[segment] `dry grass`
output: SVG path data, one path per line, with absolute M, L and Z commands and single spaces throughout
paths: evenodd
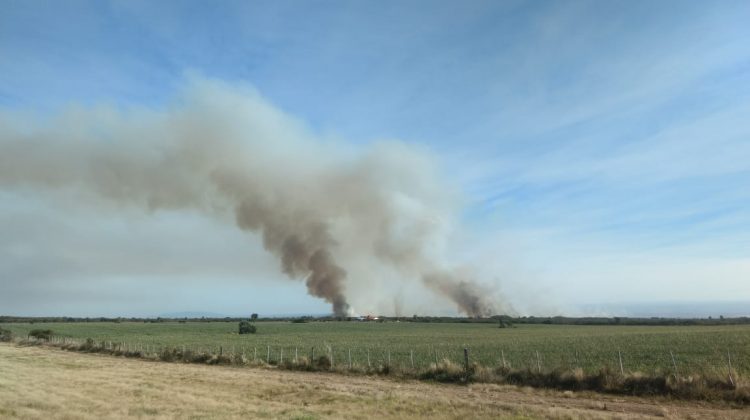
M 324 373 L 296 372 L 274 368 L 256 369 L 233 366 L 210 366 L 194 364 L 164 363 L 139 359 L 60 351 L 50 347 L 22 347 L 0 344 L 0 418 L 188 418 L 407 418 L 418 417 L 441 418 L 643 418 L 659 417 L 680 418 L 747 418 L 747 411 L 735 410 L 725 406 L 567 392 L 543 391 L 490 384 L 472 384 L 467 386 L 445 385 L 368 376 L 348 376 Z
M 258 359 L 250 360 L 241 354 L 219 354 L 167 347 L 154 352 L 124 349 L 103 342 L 97 343 L 90 338 L 81 343 L 64 343 L 41 340 L 22 340 L 17 343 L 23 346 L 50 346 L 72 351 L 112 354 L 118 356 L 183 363 L 272 367 L 288 370 L 339 372 L 348 374 L 391 375 L 404 379 L 418 379 L 449 383 L 465 383 L 479 382 L 505 384 L 574 391 L 591 391 L 614 394 L 641 396 L 666 396 L 686 399 L 710 401 L 721 400 L 742 406 L 750 405 L 750 387 L 736 371 L 731 374 L 695 374 L 679 376 L 663 372 L 648 375 L 641 372 L 619 373 L 605 367 L 594 373 L 586 372 L 580 368 L 563 370 L 514 369 L 505 367 L 489 368 L 475 363 L 466 368 L 447 359 L 431 364 L 425 370 L 405 369 L 395 372 L 386 364 L 378 364 L 367 367 L 355 367 L 342 365 L 332 368 L 330 357 L 323 355 L 311 360 L 305 357 L 272 361 L 270 365 Z

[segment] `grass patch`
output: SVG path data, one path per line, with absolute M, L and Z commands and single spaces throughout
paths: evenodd
M 666 327 L 521 325 L 515 328 L 497 328 L 496 324 L 454 324 L 327 322 L 310 321 L 305 323 L 283 322 L 263 322 L 258 334 L 238 335 L 236 322 L 152 323 L 76 323 L 34 324 L 35 329 L 53 329 L 64 336 L 53 336 L 48 344 L 70 350 L 180 363 L 250 366 L 306 371 L 333 371 L 345 374 L 387 375 L 449 383 L 487 382 L 575 391 L 592 391 L 631 395 L 664 395 L 690 399 L 722 399 L 748 405 L 747 377 L 750 373 L 750 326 L 674 326 Z M 32 324 L 6 324 L 2 329 L 17 337 L 26 337 Z M 468 371 L 463 366 L 463 348 L 470 348 L 470 365 Z M 20 342 L 39 345 L 39 339 Z

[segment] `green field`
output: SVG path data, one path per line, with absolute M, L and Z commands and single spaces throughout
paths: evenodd
M 153 323 L 131 322 L 114 323 L 102 322 L 80 323 L 8 323 L 1 326 L 23 337 L 33 328 L 52 329 L 56 336 L 80 340 L 91 338 L 98 342 L 125 343 L 130 346 L 156 351 L 163 347 L 185 347 L 195 351 L 234 353 L 244 352 L 248 358 L 266 359 L 270 351 L 271 361 L 276 361 L 283 355 L 286 361 L 294 357 L 296 351 L 299 356 L 309 356 L 314 347 L 315 355 L 332 354 L 336 365 L 348 365 L 350 352 L 353 366 L 366 366 L 368 354 L 372 365 L 386 364 L 390 354 L 390 367 L 410 369 L 413 357 L 415 368 L 423 368 L 438 358 L 461 362 L 464 347 L 469 349 L 471 359 L 487 366 L 500 366 L 504 357 L 506 364 L 516 368 L 526 367 L 547 369 L 580 367 L 587 371 L 597 370 L 604 366 L 619 370 L 619 351 L 625 371 L 658 372 L 672 372 L 675 365 L 680 374 L 726 372 L 729 352 L 733 368 L 741 374 L 750 373 L 750 326 L 604 326 L 526 325 L 502 329 L 493 324 L 388 322 L 382 323 L 348 322 L 259 322 L 257 335 L 237 335 L 237 323 L 221 322 Z

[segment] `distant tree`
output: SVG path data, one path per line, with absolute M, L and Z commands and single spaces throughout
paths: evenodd
M 241 321 L 239 324 L 239 334 L 254 334 L 258 331 L 257 330 L 256 326 L 252 324 L 248 321 Z
M 258 319 L 258 315 L 257 313 L 253 313 L 252 315 L 251 313 L 251 320 L 254 321 Z
M 499 328 L 509 328 L 513 327 L 512 320 L 510 317 L 506 316 L 500 316 L 498 322 L 499 320 Z

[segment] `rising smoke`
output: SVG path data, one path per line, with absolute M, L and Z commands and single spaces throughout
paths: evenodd
M 350 148 L 334 140 L 314 136 L 298 122 L 274 108 L 249 88 L 228 86 L 216 81 L 192 80 L 177 103 L 165 110 L 130 109 L 125 111 L 104 107 L 70 109 L 52 118 L 22 118 L 9 112 L 0 112 L 0 188 L 76 194 L 90 207 L 107 211 L 135 207 L 150 211 L 190 209 L 235 224 L 241 229 L 260 234 L 265 248 L 279 259 L 282 272 L 291 278 L 304 280 L 309 293 L 330 303 L 335 315 L 349 314 L 351 298 L 368 299 L 368 290 L 377 290 L 382 266 L 396 273 L 401 282 L 422 281 L 426 288 L 453 301 L 460 312 L 470 316 L 487 316 L 504 307 L 493 307 L 492 293 L 468 278 L 444 267 L 443 248 L 455 212 L 453 196 L 441 181 L 428 152 L 396 142 L 379 143 L 363 151 Z M 401 298 L 394 293 L 388 299 L 396 299 L 402 312 Z

